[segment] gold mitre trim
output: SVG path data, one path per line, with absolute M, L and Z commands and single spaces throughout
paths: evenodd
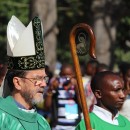
M 9 53 L 7 52 L 9 58 L 8 61 L 8 69 L 25 70 L 30 70 L 42 68 L 45 68 L 45 59 L 43 43 L 43 31 L 41 21 L 38 17 L 35 17 L 29 24 L 26 28 L 22 30 L 18 35 L 19 35 L 19 38 L 12 40 L 14 37 L 12 35 L 10 36 L 9 31 L 7 34 L 8 34 L 8 47 L 10 48 L 6 50 L 8 51 L 9 49 Z M 8 31 L 10 27 L 11 29 L 12 27 L 12 21 L 16 23 L 14 25 L 16 24 L 17 19 L 15 16 L 15 21 L 13 21 L 14 18 L 11 19 L 8 25 L 7 30 Z M 13 29 L 15 30 L 18 29 L 14 26 L 13 25 Z M 21 24 L 22 23 L 18 23 L 17 21 L 17 24 Z M 14 33 L 12 32 L 10 32 L 10 33 Z M 18 37 L 17 34 L 16 36 Z

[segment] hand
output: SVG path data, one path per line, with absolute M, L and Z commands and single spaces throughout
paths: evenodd
M 74 90 L 76 86 L 77 88 L 77 80 L 73 77 L 71 78 L 70 79 L 68 84 L 63 87 L 67 90 L 69 90 L 70 88 L 74 88 Z
M 72 85 L 77 86 L 77 82 L 76 78 L 71 78 L 71 81 Z
M 59 85 L 59 81 L 57 77 L 54 77 L 50 80 L 49 87 L 48 91 L 56 90 Z

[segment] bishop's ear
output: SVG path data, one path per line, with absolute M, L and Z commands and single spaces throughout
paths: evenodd
M 17 90 L 21 90 L 21 81 L 19 77 L 14 77 L 13 80 L 14 86 Z
M 100 99 L 102 95 L 101 96 L 101 91 L 99 90 L 95 90 L 95 92 L 94 93 L 97 99 Z

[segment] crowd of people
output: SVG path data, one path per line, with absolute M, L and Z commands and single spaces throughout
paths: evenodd
M 53 74 L 50 70 L 48 65 L 46 65 L 44 52 L 43 39 L 43 31 L 41 21 L 37 16 L 31 21 L 27 27 L 24 26 L 19 19 L 14 16 L 13 15 L 8 24 L 7 29 L 7 37 L 8 41 L 7 48 L 7 54 L 9 58 L 8 65 L 0 64 L 0 109 L 0 130 L 51 130 L 86 130 L 84 116 L 82 113 L 82 107 L 78 89 L 78 86 L 73 65 L 66 63 L 62 65 L 59 71 L 58 75 Z M 89 112 L 89 116 L 92 129 L 99 130 L 130 130 L 130 116 L 129 112 L 130 104 L 130 64 L 123 62 L 119 65 L 119 73 L 111 71 L 108 66 L 95 60 L 91 60 L 86 63 L 84 67 L 85 68 L 81 68 L 84 93 L 86 100 Z

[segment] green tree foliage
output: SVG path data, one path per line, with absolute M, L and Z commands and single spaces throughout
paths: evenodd
M 130 10 L 130 1 L 128 0 L 122 0 L 120 4 L 121 9 L 119 13 L 120 13 L 120 17 L 119 21 L 117 25 L 117 29 L 116 42 L 115 51 L 116 61 L 115 61 L 117 64 L 122 61 L 129 62 L 130 64 L 130 57 L 129 59 L 130 55 L 130 12 L 129 14 Z
M 121 19 L 117 28 L 117 32 L 116 41 L 115 51 L 116 61 L 114 62 L 119 63 L 122 61 L 129 62 L 130 64 L 130 17 L 128 16 L 126 16 Z
M 20 19 L 24 24 L 27 24 L 28 23 L 29 7 L 29 0 L 23 0 L 19 1 L 15 0 L 0 0 L 0 62 L 6 62 L 6 41 L 7 43 L 6 34 L 6 30 L 8 22 L 10 19 L 12 15 L 14 15 Z
M 69 44 L 69 35 L 71 30 L 74 25 L 83 22 L 88 24 L 93 27 L 93 20 L 94 22 L 92 8 L 94 0 L 58 0 L 57 3 L 57 7 L 58 19 L 57 24 L 59 28 L 58 43 L 57 50 L 57 54 L 58 60 L 62 62 L 66 61 L 68 62 L 72 62 L 72 61 Z M 130 43 L 130 0 L 104 0 L 104 4 L 103 11 L 107 17 L 108 14 L 111 18 L 112 23 L 111 26 L 115 26 L 117 30 L 116 43 L 114 47 L 113 45 L 111 49 L 114 53 L 114 60 L 112 60 L 112 65 L 114 61 L 115 62 L 117 63 L 122 60 L 124 61 L 128 61 L 130 54 L 129 49 L 130 51 L 129 41 Z M 6 49 L 6 41 L 7 43 L 6 36 L 6 30 L 7 24 L 12 15 L 16 15 L 25 25 L 28 23 L 29 13 L 29 0 L 0 0 L 0 52 L 0 61 L 5 61 Z M 84 61 L 84 57 L 82 57 L 80 57 L 83 61 Z M 88 58 L 88 56 L 85 57 L 86 58 Z M 114 42 L 116 41 L 111 41 Z
M 71 57 L 69 45 L 69 35 L 70 31 L 75 24 L 82 22 L 84 22 L 90 25 L 91 26 L 93 26 L 93 11 L 92 13 L 93 2 L 97 0 L 81 0 L 83 1 L 77 0 L 61 0 L 57 2 L 58 8 L 58 24 L 59 28 L 58 43 L 58 50 L 57 48 L 58 59 L 63 62 L 64 61 L 71 62 Z M 110 51 L 112 55 L 111 60 L 112 58 L 111 65 L 113 68 L 114 63 L 118 64 L 116 63 L 123 61 L 129 61 L 130 54 L 129 50 L 130 50 L 130 12 L 130 1 L 128 0 L 104 0 L 104 4 L 102 8 L 96 10 L 98 10 L 102 9 L 102 12 L 103 10 L 105 16 L 110 16 L 111 20 L 112 21 L 110 26 L 112 26 L 116 28 L 117 35 L 115 40 L 114 41 L 111 39 L 112 47 L 111 45 Z M 80 57 L 82 61 L 86 61 L 84 57 Z

